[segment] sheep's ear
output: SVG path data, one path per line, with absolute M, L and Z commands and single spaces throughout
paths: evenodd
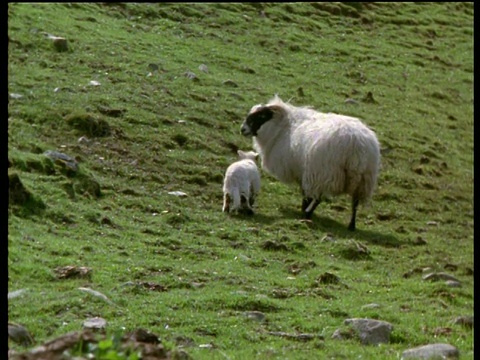
M 285 108 L 280 105 L 274 104 L 273 105 L 269 105 L 265 106 L 268 107 L 273 113 L 280 114 L 284 114 L 285 112 Z
M 240 158 L 244 158 L 245 156 L 245 152 L 239 149 L 238 151 L 237 149 L 237 153 Z

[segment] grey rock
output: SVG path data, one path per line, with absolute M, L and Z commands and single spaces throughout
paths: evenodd
M 380 306 L 380 305 L 375 303 L 372 303 L 364 305 L 360 308 L 364 310 L 367 309 L 373 309 L 381 307 Z
M 406 350 L 402 353 L 401 360 L 406 359 L 432 359 L 430 360 L 439 359 L 446 359 L 453 360 L 459 358 L 459 352 L 457 348 L 448 344 L 438 343 L 436 344 L 430 344 Z
M 451 280 L 447 280 L 445 283 L 447 286 L 452 287 L 461 287 L 461 283 L 458 281 Z
M 444 280 L 450 280 L 454 281 L 459 282 L 459 280 L 453 276 L 444 272 L 440 272 L 436 273 L 437 272 L 433 272 L 427 274 L 422 277 L 424 281 L 425 280 L 435 281 Z
M 464 326 L 468 328 L 473 328 L 474 326 L 474 317 L 472 316 L 460 316 L 456 318 L 455 318 L 453 322 L 456 324 Z
M 95 318 L 90 318 L 85 320 L 83 323 L 83 327 L 86 328 L 96 330 L 101 330 L 106 328 L 107 322 L 106 320 L 100 317 L 93 317 Z
M 245 312 L 244 314 L 248 319 L 255 320 L 261 322 L 265 320 L 265 314 L 259 311 L 247 311 L 249 312 Z
M 356 99 L 351 98 L 347 98 L 344 102 L 347 104 L 358 104 L 358 101 L 354 100 Z
M 73 158 L 63 153 L 61 153 L 57 151 L 48 150 L 44 152 L 44 155 L 50 158 L 54 161 L 57 161 L 62 163 L 66 166 L 75 171 L 79 170 L 78 169 L 78 165 L 77 161 Z
M 390 323 L 383 321 L 372 319 L 352 318 L 354 319 L 347 319 L 343 322 L 347 325 L 349 325 L 356 330 L 359 337 L 363 345 L 376 345 L 382 343 L 389 343 L 390 334 L 393 329 L 393 327 Z

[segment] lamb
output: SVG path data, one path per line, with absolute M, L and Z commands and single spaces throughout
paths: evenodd
M 258 156 L 256 152 L 250 151 L 246 152 L 241 150 L 237 151 L 240 159 L 230 165 L 227 169 L 225 175 L 223 187 L 224 198 L 223 205 L 223 212 L 244 212 L 249 215 L 253 215 L 254 212 L 252 207 L 260 190 L 260 176 L 258 168 L 255 161 Z
M 358 119 L 340 114 L 316 112 L 312 107 L 297 107 L 283 101 L 276 95 L 266 105 L 259 104 L 252 107 L 241 127 L 242 136 L 253 137 L 253 147 L 260 154 L 262 168 L 282 182 L 299 185 L 303 197 L 301 209 L 305 219 L 311 219 L 313 212 L 323 198 L 349 193 L 352 199 L 352 211 L 348 229 L 354 231 L 356 227 L 356 214 L 359 203 L 369 203 L 376 187 L 380 164 L 380 147 L 376 134 Z

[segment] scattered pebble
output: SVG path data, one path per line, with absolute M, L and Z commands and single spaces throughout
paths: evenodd
M 188 195 L 184 192 L 180 191 L 172 191 L 167 193 L 170 195 L 181 197 L 185 197 Z
M 199 67 L 199 70 L 203 72 L 207 73 L 209 72 L 208 68 L 205 64 L 201 64 Z

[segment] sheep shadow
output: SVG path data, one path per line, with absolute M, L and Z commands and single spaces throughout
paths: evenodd
M 247 214 L 242 212 L 235 214 L 230 214 L 226 215 L 228 216 L 232 219 L 240 221 L 246 221 L 254 223 L 259 223 L 268 225 L 274 223 L 276 219 L 275 217 L 261 212 L 255 211 L 255 213 L 253 214 Z
M 311 220 L 303 220 L 300 211 L 296 211 L 293 209 L 281 208 L 280 210 L 284 216 L 289 218 L 308 222 L 310 229 L 331 233 L 335 237 L 339 238 L 360 240 L 370 244 L 386 247 L 398 248 L 409 243 L 407 241 L 403 241 L 394 235 L 382 233 L 366 229 L 367 225 L 357 222 L 357 226 L 355 231 L 348 230 L 348 219 L 343 222 L 325 216 L 317 215 L 314 213 Z

